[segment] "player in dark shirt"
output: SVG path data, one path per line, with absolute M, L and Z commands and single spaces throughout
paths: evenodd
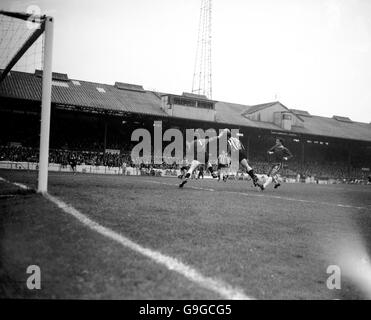
M 190 166 L 190 165 L 187 160 L 185 157 L 181 163 L 180 174 L 178 177 L 179 179 L 183 179 L 183 178 L 187 172 Z
M 274 183 L 274 188 L 278 188 L 280 185 L 277 174 L 281 170 L 283 161 L 286 161 L 293 157 L 292 153 L 283 145 L 283 141 L 281 138 L 277 138 L 276 143 L 273 147 L 268 150 L 268 154 L 270 155 L 271 166 L 269 171 L 267 175 L 268 175 L 268 179 L 266 181 L 263 185 L 259 185 L 262 191 L 263 190 L 273 181 Z

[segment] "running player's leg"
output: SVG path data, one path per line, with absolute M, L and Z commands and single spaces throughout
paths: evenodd
M 194 171 L 200 164 L 200 162 L 196 160 L 193 160 L 189 169 L 183 178 L 183 180 L 180 184 L 179 187 L 181 188 L 186 184 L 188 180 L 191 176 Z
M 203 167 L 201 164 L 198 169 L 198 172 L 197 179 L 201 179 L 201 176 L 203 179 Z
M 275 189 L 279 187 L 281 185 L 279 181 L 278 180 L 278 176 L 274 177 L 276 178 L 273 178 L 274 183 L 274 187 Z
M 249 175 L 252 178 L 254 186 L 257 186 L 258 184 L 258 178 L 254 172 L 253 168 L 249 165 L 246 158 L 240 150 L 239 155 L 239 157 L 240 163 L 243 168 Z
M 206 170 L 210 172 L 210 173 L 214 179 L 218 177 L 217 173 L 215 172 L 214 171 L 212 166 L 210 162 L 209 161 L 209 154 L 210 153 L 206 152 L 205 157 Z
M 222 174 L 222 166 L 219 162 L 218 164 L 217 169 L 218 182 L 219 182 L 223 175 Z
M 268 177 L 264 184 L 261 186 L 261 190 L 264 190 L 268 185 L 272 183 L 273 180 L 272 175 L 274 173 L 276 166 L 276 164 L 273 164 L 270 169 L 268 173 L 267 174 Z
M 207 165 L 207 169 L 211 174 L 214 179 L 217 178 L 218 178 L 218 176 L 216 172 L 214 170 L 210 162 L 208 162 Z
M 226 166 L 224 166 L 221 171 L 222 176 L 222 180 L 225 182 L 227 181 L 228 177 L 228 167 Z
M 202 177 L 203 180 L 204 178 L 204 168 L 201 164 L 200 175 L 200 179 Z
M 270 184 L 274 181 L 276 186 L 278 182 L 275 177 L 276 177 L 277 174 L 281 167 L 281 164 L 276 164 L 278 163 L 274 164 L 273 164 L 268 174 L 268 178 L 266 182 L 261 186 L 262 191 L 263 190 Z M 278 187 L 277 185 L 276 189 Z
M 274 188 L 276 189 L 277 188 L 281 185 L 278 179 L 278 174 L 276 173 L 273 177 L 272 175 L 272 180 L 274 184 Z M 278 169 L 277 173 L 279 171 Z
M 184 166 L 183 165 L 180 169 L 180 175 L 177 177 L 180 179 L 182 179 L 184 176 L 186 172 L 186 169 L 188 169 Z
M 281 169 L 283 165 L 282 164 L 281 162 L 277 167 L 274 173 L 273 175 L 272 173 L 272 180 L 274 183 L 274 187 L 275 189 L 279 187 L 280 185 L 280 183 L 278 179 L 278 173 Z

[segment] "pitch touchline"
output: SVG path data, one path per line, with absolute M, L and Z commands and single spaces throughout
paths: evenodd
M 241 289 L 233 287 L 223 281 L 204 276 L 195 269 L 183 263 L 179 260 L 142 246 L 108 228 L 101 225 L 94 221 L 70 205 L 55 197 L 47 193 L 46 192 L 43 196 L 65 212 L 72 216 L 92 230 L 97 232 L 102 235 L 113 240 L 122 245 L 153 260 L 157 263 L 164 266 L 171 271 L 175 271 L 194 283 L 215 293 L 228 300 L 250 300 L 255 298 L 247 296 Z M 11 183 L 23 189 L 29 189 L 28 187 L 22 184 L 10 182 L 0 177 L 0 181 Z
M 365 207 L 360 207 L 348 205 L 338 204 L 326 202 L 320 202 L 311 200 L 299 199 L 285 197 L 268 195 L 258 195 L 245 193 L 241 192 L 226 191 L 224 192 L 233 193 L 244 195 L 247 196 L 254 196 L 267 197 L 282 200 L 284 200 L 296 202 L 302 202 L 307 203 L 324 205 L 340 207 L 348 208 L 361 209 L 368 209 Z
M 31 189 L 27 186 L 23 184 L 9 181 L 1 177 L 0 176 L 0 181 L 2 181 L 10 184 L 14 184 L 16 186 L 22 188 L 20 189 L 29 190 Z
M 234 194 L 240 194 L 240 195 L 257 197 L 272 198 L 282 200 L 292 201 L 297 202 L 302 202 L 306 203 L 317 204 L 333 206 L 347 208 L 361 209 L 370 210 L 366 207 L 360 207 L 348 205 L 341 204 L 337 204 L 325 202 L 321 202 L 310 200 L 298 199 L 285 197 L 268 195 L 264 194 L 255 194 L 242 192 L 234 191 L 230 191 L 220 190 L 221 193 L 222 192 Z M 208 188 L 195 187 L 191 186 L 187 186 L 187 188 L 209 191 L 213 192 L 216 191 L 220 191 Z M 159 184 L 161 184 L 173 186 L 179 186 L 176 184 L 166 183 L 150 180 L 144 180 L 147 182 Z
M 193 268 L 180 262 L 179 260 L 142 246 L 108 228 L 105 227 L 92 220 L 71 206 L 65 203 L 59 199 L 47 193 L 43 196 L 55 204 L 61 209 L 74 217 L 92 230 L 93 230 L 115 241 L 132 250 L 145 256 L 166 267 L 169 271 L 174 271 L 184 276 L 188 279 L 205 288 L 214 292 L 226 299 L 251 300 L 252 298 L 245 295 L 241 289 L 233 288 L 229 285 L 218 280 L 203 276 L 203 275 Z

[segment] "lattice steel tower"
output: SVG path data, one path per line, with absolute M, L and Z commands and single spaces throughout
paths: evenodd
M 201 0 L 200 20 L 199 21 L 198 37 L 196 55 L 194 69 L 192 88 L 192 93 L 194 93 L 207 96 L 210 99 L 212 99 L 212 75 L 211 52 L 211 41 L 212 37 L 211 33 L 212 21 L 212 0 Z

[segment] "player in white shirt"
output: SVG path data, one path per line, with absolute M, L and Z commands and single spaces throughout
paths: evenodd
M 228 171 L 230 167 L 231 163 L 231 159 L 227 152 L 224 150 L 222 150 L 218 157 L 218 181 L 220 181 L 221 177 L 225 183 L 228 178 L 229 174 Z
M 217 178 L 217 174 L 213 170 L 211 163 L 209 161 L 209 144 L 213 141 L 219 139 L 223 136 L 229 132 L 229 129 L 225 129 L 217 136 L 204 138 L 200 138 L 190 142 L 187 142 L 187 146 L 188 150 L 192 148 L 196 148 L 196 152 L 198 156 L 194 158 L 200 159 L 205 158 L 204 163 L 203 163 L 198 160 L 194 160 L 192 161 L 189 169 L 186 174 L 182 177 L 183 179 L 179 186 L 181 188 L 187 183 L 192 174 L 197 168 L 201 164 L 205 164 L 205 169 L 209 171 L 213 178 Z
M 245 148 L 239 139 L 235 137 L 229 137 L 228 140 L 228 153 L 231 154 L 232 150 L 237 151 L 238 151 L 239 155 L 239 163 L 243 169 L 243 170 L 247 172 L 250 177 L 252 178 L 254 186 L 260 186 L 259 180 L 253 169 L 249 164 L 247 160 L 247 158 L 245 154 Z
M 213 178 L 217 178 L 217 175 L 213 171 L 212 167 L 208 160 L 209 152 L 208 147 L 210 142 L 216 139 L 219 139 L 227 133 L 227 141 L 228 155 L 232 155 L 232 151 L 238 151 L 239 155 L 239 162 L 242 167 L 249 175 L 252 179 L 255 186 L 260 186 L 258 179 L 254 172 L 253 168 L 249 165 L 246 157 L 244 153 L 245 148 L 238 138 L 232 137 L 230 135 L 231 133 L 229 129 L 224 129 L 218 136 L 205 139 L 198 139 L 186 145 L 190 148 L 194 147 L 195 143 L 197 146 L 197 152 L 206 152 L 205 163 L 207 168 L 212 174 Z M 201 163 L 201 162 L 197 160 L 193 160 L 190 168 L 180 184 L 179 187 L 182 188 L 187 182 L 193 172 Z

